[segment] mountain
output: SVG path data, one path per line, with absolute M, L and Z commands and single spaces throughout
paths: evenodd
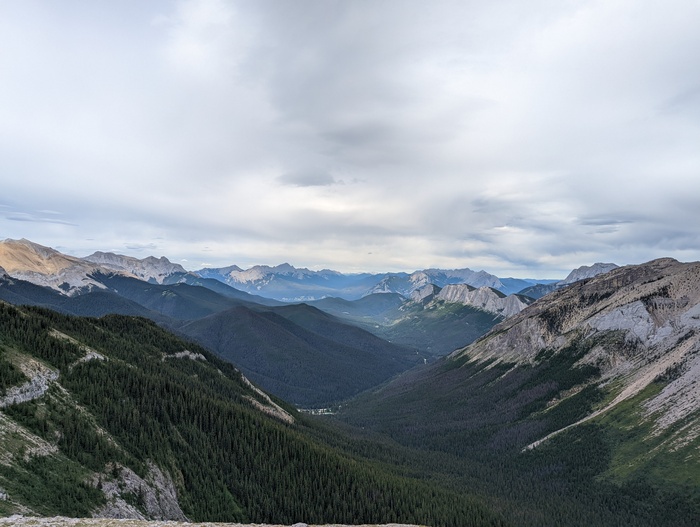
M 285 305 L 285 303 L 272 299 L 248 293 L 234 288 L 218 280 L 210 278 L 203 278 L 193 273 L 177 273 L 170 275 L 164 279 L 163 285 L 184 284 L 191 286 L 203 287 L 225 297 L 245 302 L 266 305 L 270 306 Z
M 475 288 L 466 284 L 445 285 L 444 289 L 428 282 L 414 290 L 408 299 L 396 293 L 374 293 L 356 301 L 328 298 L 309 303 L 341 319 L 355 324 L 393 343 L 418 349 L 432 357 L 442 356 L 468 344 L 483 335 L 500 321 L 519 312 L 532 302 L 530 298 L 512 294 L 507 296 L 497 290 L 487 287 Z
M 700 436 L 700 387 L 696 386 L 700 373 L 700 264 L 684 264 L 671 259 L 659 259 L 643 265 L 619 268 L 589 280 L 577 282 L 544 303 L 537 303 L 520 315 L 504 322 L 470 349 L 455 352 L 455 358 L 468 354 L 470 360 L 495 364 L 503 362 L 516 365 L 533 365 L 542 352 L 554 356 L 576 345 L 579 355 L 577 364 L 598 369 L 599 384 L 615 381 L 614 398 L 586 417 L 584 422 L 612 411 L 618 406 L 642 394 L 647 393 L 637 404 L 643 411 L 640 421 L 648 422 L 658 435 L 670 434 L 656 449 L 660 452 Z M 683 430 L 673 429 L 682 420 Z M 663 389 L 653 391 L 654 383 Z
M 82 258 L 85 261 L 100 265 L 102 268 L 116 272 L 124 272 L 144 281 L 161 284 L 170 276 L 177 273 L 187 274 L 187 272 L 181 265 L 172 263 L 165 257 L 156 258 L 151 256 L 142 259 L 106 252 L 108 253 L 98 251 L 89 256 Z
M 156 258 L 151 256 L 141 259 L 113 253 L 99 251 L 83 258 L 72 257 L 24 239 L 0 241 L 0 263 L 11 276 L 49 287 L 69 295 L 81 294 L 103 286 L 91 279 L 95 273 L 127 276 L 155 284 L 167 285 L 179 282 L 200 285 L 233 298 L 269 304 L 271 299 L 286 303 L 294 303 L 332 297 L 354 300 L 376 293 L 397 293 L 407 297 L 425 285 L 432 284 L 440 288 L 453 284 L 467 284 L 477 288 L 490 287 L 508 295 L 545 281 L 499 278 L 484 271 L 428 269 L 411 273 L 345 274 L 330 270 L 313 271 L 303 268 L 296 268 L 287 263 L 272 267 L 260 265 L 244 270 L 234 265 L 222 268 L 207 268 L 191 273 L 164 257 Z M 251 298 L 243 298 L 244 293 L 250 294 Z M 229 288 L 222 288 L 219 284 L 226 284 Z
M 273 267 L 261 265 L 244 270 L 236 266 L 231 266 L 223 268 L 208 268 L 199 270 L 195 273 L 203 278 L 212 278 L 223 282 L 237 289 L 254 294 L 258 294 L 284 302 L 301 302 L 331 296 L 339 296 L 344 298 L 355 299 L 360 298 L 377 280 L 373 274 L 342 274 L 332 270 L 312 271 L 304 268 L 298 269 L 286 263 Z
M 481 287 L 476 289 L 466 284 L 458 284 L 454 285 L 446 285 L 436 296 L 436 298 L 451 303 L 459 303 L 472 306 L 507 318 L 520 312 L 531 303 L 529 298 L 516 295 L 505 295 L 499 291 L 489 287 Z
M 411 292 L 409 300 L 412 302 L 421 303 L 423 304 L 429 302 L 435 298 L 440 292 L 441 288 L 434 284 L 429 283 Z
M 319 300 L 325 297 L 336 297 L 348 300 L 356 300 L 366 296 L 378 293 L 397 293 L 407 298 L 415 291 L 429 284 L 441 287 L 450 284 L 466 283 L 474 287 L 491 287 L 508 295 L 538 283 L 550 281 L 525 280 L 510 278 L 501 279 L 484 271 L 474 271 L 466 268 L 453 270 L 429 269 L 409 273 L 345 274 L 330 270 L 312 271 L 304 268 L 298 269 L 286 263 L 274 267 L 258 265 L 244 271 L 236 265 L 218 269 L 208 268 L 194 272 L 199 276 L 219 280 L 237 289 L 286 302 L 298 302 Z
M 362 329 L 305 305 L 284 307 L 259 304 L 253 301 L 261 298 L 237 291 L 222 283 L 189 275 L 184 276 L 193 284 L 207 282 L 210 287 L 186 284 L 181 273 L 172 275 L 162 284 L 145 281 L 126 274 L 94 270 L 87 276 L 95 286 L 91 291 L 71 295 L 8 276 L 0 277 L 0 299 L 19 305 L 31 305 L 47 307 L 63 313 L 87 316 L 118 314 L 148 317 L 162 326 L 189 337 L 238 366 L 252 379 L 272 393 L 305 407 L 335 403 L 374 386 L 422 361 L 428 354 L 412 347 L 389 343 Z M 265 304 L 280 304 L 268 299 Z
M 572 270 L 570 274 L 558 284 L 566 285 L 586 279 L 594 277 L 600 274 L 606 273 L 619 267 L 613 263 L 596 263 L 591 266 L 582 266 L 576 269 Z
M 147 309 L 176 320 L 190 320 L 206 316 L 242 304 L 241 300 L 222 295 L 205 287 L 191 286 L 184 283 L 178 283 L 167 285 L 150 283 L 128 276 L 117 274 L 110 274 L 94 273 L 92 278 L 106 289 L 115 293 L 122 297 L 137 303 Z
M 423 361 L 417 350 L 389 343 L 360 328 L 349 325 L 313 307 L 303 304 L 276 308 L 254 309 L 241 306 L 180 325 L 177 330 L 207 347 L 221 357 L 235 364 L 252 380 L 271 393 L 302 407 L 318 407 L 341 401 L 377 385 Z
M 591 266 L 582 266 L 571 271 L 569 275 L 563 280 L 557 282 L 553 281 L 546 283 L 539 283 L 525 288 L 519 291 L 520 295 L 536 299 L 540 298 L 567 285 L 602 274 L 606 273 L 618 267 L 615 263 L 596 263 Z
M 65 295 L 73 296 L 105 288 L 103 284 L 94 278 L 94 274 L 119 274 L 152 283 L 161 284 L 174 275 L 182 276 L 188 273 L 179 264 L 174 264 L 164 257 L 159 258 L 149 257 L 141 259 L 111 253 L 97 252 L 85 258 L 79 258 L 63 254 L 49 247 L 45 247 L 25 239 L 17 240 L 6 239 L 0 242 L 0 260 L 7 274 L 15 278 L 24 280 L 50 288 Z
M 473 306 L 457 302 L 448 302 L 437 298 L 440 288 L 430 284 L 415 291 L 409 300 L 396 293 L 375 293 L 354 301 L 350 301 L 336 298 L 327 298 L 308 303 L 340 319 L 363 328 L 379 337 L 397 345 L 412 348 L 430 360 L 435 357 L 443 356 L 469 343 L 482 336 L 496 324 L 502 320 L 502 316 Z
M 25 515 L 122 518 L 290 524 L 300 518 L 316 523 L 404 523 L 455 526 L 504 524 L 479 501 L 400 473 L 401 469 L 352 452 L 356 450 L 383 452 L 385 446 L 364 444 L 329 431 L 255 387 L 231 365 L 193 343 L 180 340 L 145 319 L 112 315 L 101 319 L 70 317 L 40 308 L 16 308 L 0 302 L 0 516 Z
M 493 500 L 502 502 L 508 516 L 520 525 L 550 524 L 555 517 L 561 525 L 696 525 L 700 512 L 700 288 L 700 263 L 683 264 L 669 258 L 638 265 L 621 267 L 574 283 L 543 297 L 519 313 L 499 323 L 485 336 L 439 361 L 403 375 L 342 408 L 338 418 L 444 460 L 443 476 L 458 486 L 478 483 Z
M 408 298 L 415 291 L 427 285 L 432 284 L 441 288 L 452 284 L 466 284 L 475 288 L 488 287 L 499 291 L 507 295 L 537 283 L 533 280 L 523 280 L 510 278 L 501 279 L 484 271 L 476 271 L 467 268 L 452 270 L 430 269 L 415 272 L 410 274 L 402 273 L 387 274 L 365 293 L 367 294 L 384 293 L 397 293 Z
M 0 264 L 8 275 L 56 290 L 65 294 L 76 294 L 102 287 L 88 276 L 99 267 L 94 264 L 75 257 L 65 255 L 51 248 L 42 246 L 25 239 L 17 240 L 6 239 L 0 242 Z

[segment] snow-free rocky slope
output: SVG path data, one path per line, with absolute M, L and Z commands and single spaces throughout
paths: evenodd
M 397 293 L 408 298 L 415 291 L 429 284 L 443 287 L 449 284 L 468 284 L 473 287 L 490 287 L 506 294 L 516 293 L 522 289 L 540 283 L 536 280 L 525 280 L 510 278 L 499 278 L 485 271 L 474 271 L 470 269 L 456 269 L 452 270 L 430 269 L 416 271 L 412 273 L 345 274 L 330 270 L 314 271 L 304 268 L 298 269 L 286 263 L 275 267 L 260 265 L 244 270 L 235 265 L 223 268 L 209 268 L 195 271 L 200 276 L 219 280 L 237 289 L 287 302 L 313 301 L 329 297 L 336 297 L 348 300 L 356 300 L 368 295 L 377 294 Z
M 83 260 L 97 264 L 106 269 L 118 272 L 123 272 L 145 281 L 162 284 L 168 277 L 179 272 L 183 274 L 188 273 L 181 265 L 172 263 L 165 257 L 156 258 L 152 256 L 141 259 L 116 254 L 108 252 L 107 253 L 98 251 L 89 256 L 83 258 Z
M 6 239 L 0 242 L 0 264 L 8 275 L 59 291 L 65 294 L 70 294 L 102 288 L 102 286 L 90 278 L 91 274 L 97 270 L 99 266 L 76 257 L 65 255 L 54 249 L 37 244 L 25 239 L 17 240 Z
M 678 442 L 691 441 L 700 435 L 700 299 L 700 263 L 680 263 L 672 259 L 659 259 L 643 265 L 620 268 L 588 280 L 580 281 L 515 317 L 500 324 L 488 335 L 468 349 L 455 352 L 453 358 L 465 356 L 473 361 L 497 363 L 535 364 L 543 350 L 555 354 L 577 342 L 602 342 L 594 346 L 580 358 L 577 364 L 594 366 L 600 370 L 600 384 L 615 384 L 616 397 L 596 411 L 595 416 L 607 412 L 622 402 L 639 394 L 660 378 L 667 378 L 670 382 L 658 393 L 644 400 L 645 415 L 660 429 L 666 429 L 683 420 L 686 424 L 676 437 Z M 601 341 L 603 336 L 615 332 L 619 339 L 610 343 Z
M 64 254 L 54 249 L 23 239 L 19 240 L 5 239 L 0 242 L 0 265 L 4 267 L 5 273 L 15 278 L 24 280 L 53 289 L 63 294 L 75 295 L 105 288 L 92 276 L 97 273 L 106 274 L 117 273 L 153 283 L 163 283 L 169 276 L 187 274 L 186 270 L 178 264 L 174 264 L 164 257 L 159 258 L 151 257 L 140 259 L 111 253 L 97 252 L 85 258 L 80 258 Z
M 599 262 L 589 266 L 584 265 L 571 271 L 565 279 L 557 282 L 549 283 L 542 283 L 533 285 L 521 290 L 518 294 L 528 296 L 534 299 L 540 298 L 567 285 L 608 272 L 618 267 L 618 265 L 611 263 L 601 263 Z

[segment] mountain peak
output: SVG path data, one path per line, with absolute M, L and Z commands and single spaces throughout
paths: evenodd
M 585 265 L 571 271 L 569 275 L 558 284 L 565 285 L 570 284 L 584 279 L 591 278 L 599 274 L 607 273 L 608 272 L 619 267 L 619 266 L 613 263 L 603 263 L 599 262 L 589 266 Z
M 88 262 L 93 263 L 112 271 L 127 273 L 143 280 L 158 283 L 163 283 L 164 279 L 171 275 L 181 273 L 186 274 L 187 272 L 181 265 L 172 263 L 164 256 L 157 258 L 153 256 L 149 256 L 143 259 L 107 252 L 98 251 L 82 259 Z
M 290 264 L 285 262 L 276 266 L 271 268 L 272 271 L 279 273 L 292 273 L 298 270 L 295 267 Z
M 446 286 L 438 293 L 437 298 L 446 302 L 453 303 L 459 303 L 472 306 L 482 310 L 497 314 L 506 318 L 513 316 L 523 310 L 528 304 L 524 302 L 522 298 L 515 295 L 506 295 L 496 289 L 486 286 L 475 288 L 467 284 L 451 284 Z
M 0 263 L 7 273 L 25 273 L 54 274 L 79 262 L 78 258 L 65 255 L 52 248 L 46 247 L 23 238 L 19 240 L 7 239 L 0 242 Z

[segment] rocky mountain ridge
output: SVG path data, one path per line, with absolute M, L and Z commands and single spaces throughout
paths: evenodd
M 563 280 L 556 283 L 559 285 L 567 285 L 584 279 L 591 278 L 600 274 L 603 274 L 619 267 L 619 266 L 613 263 L 603 263 L 599 262 L 589 266 L 585 265 L 571 271 L 571 273 Z
M 508 295 L 524 290 L 524 294 L 536 297 L 576 280 L 608 270 L 613 264 L 595 264 L 589 268 L 585 266 L 574 271 L 563 281 L 553 284 L 551 280 L 528 280 L 509 278 L 499 278 L 485 271 L 474 271 L 468 268 L 448 270 L 431 268 L 410 273 L 346 274 L 331 270 L 312 271 L 305 268 L 297 268 L 287 263 L 276 266 L 258 265 L 245 270 L 235 265 L 222 268 L 206 268 L 190 273 L 180 265 L 170 262 L 164 255 L 159 258 L 151 256 L 141 259 L 109 252 L 98 251 L 84 258 L 70 256 L 27 240 L 8 240 L 0 241 L 0 264 L 10 276 L 48 287 L 67 295 L 74 295 L 105 287 L 100 281 L 93 278 L 94 273 L 116 273 L 157 284 L 179 282 L 193 283 L 200 279 L 213 279 L 241 291 L 289 303 L 293 303 L 333 297 L 355 300 L 375 293 L 398 293 L 408 299 L 416 291 L 429 284 L 442 288 L 449 285 L 466 284 L 475 288 L 489 288 Z M 501 312 L 503 308 L 497 307 L 494 312 Z
M 451 284 L 445 286 L 436 296 L 437 299 L 455 303 L 460 303 L 464 305 L 469 305 L 498 315 L 507 318 L 515 315 L 527 307 L 532 302 L 528 298 L 513 294 L 506 296 L 490 287 L 480 287 L 475 289 L 465 284 Z
M 82 260 L 97 264 L 106 269 L 116 272 L 123 272 L 148 282 L 152 282 L 160 284 L 164 283 L 165 279 L 175 274 L 186 274 L 187 272 L 181 265 L 172 263 L 165 256 L 158 258 L 151 256 L 142 259 L 111 253 L 107 253 L 98 251 L 89 256 L 82 258 Z
M 536 299 L 540 298 L 552 292 L 562 288 L 568 285 L 584 279 L 591 278 L 599 274 L 603 274 L 612 270 L 619 266 L 613 263 L 601 263 L 599 262 L 589 266 L 584 265 L 571 271 L 564 280 L 550 283 L 543 283 L 530 286 L 520 291 L 520 294 Z
M 700 514 L 700 299 L 700 262 L 682 263 L 665 258 L 639 265 L 622 267 L 574 283 L 537 300 L 522 311 L 492 327 L 488 333 L 438 361 L 410 371 L 348 403 L 338 411 L 337 418 L 408 446 L 426 450 L 428 455 L 448 454 L 459 469 L 443 468 L 444 476 L 453 472 L 490 490 L 498 501 L 514 498 L 515 525 L 644 525 L 650 527 L 694 527 Z
M 476 288 L 468 284 L 448 284 L 442 288 L 432 283 L 428 283 L 412 291 L 408 300 L 413 303 L 423 304 L 427 309 L 434 307 L 435 303 L 442 302 L 469 306 L 505 318 L 511 317 L 521 311 L 531 303 L 532 299 L 514 294 L 506 295 L 497 290 L 487 286 Z
M 186 274 L 186 270 L 178 264 L 173 264 L 166 258 L 148 257 L 140 260 L 136 258 L 111 253 L 97 252 L 85 258 L 80 258 L 64 254 L 54 249 L 40 245 L 25 239 L 17 240 L 6 239 L 0 242 L 0 260 L 5 273 L 12 277 L 50 288 L 63 294 L 74 295 L 106 288 L 99 280 L 95 280 L 93 274 L 98 273 L 106 274 L 117 273 L 154 283 L 162 283 L 167 277 L 177 274 Z
M 6 239 L 0 242 L 0 264 L 9 276 L 53 289 L 64 294 L 75 294 L 82 291 L 104 288 L 100 284 L 90 278 L 91 274 L 100 268 L 99 266 L 76 257 L 65 255 L 54 249 L 37 244 L 25 239 L 17 240 Z
M 600 370 L 599 384 L 615 383 L 615 395 L 610 401 L 585 418 L 583 422 L 609 411 L 621 403 L 638 395 L 660 378 L 670 381 L 661 391 L 643 402 L 645 417 L 652 419 L 658 429 L 666 429 L 682 421 L 686 423 L 681 433 L 668 441 L 691 441 L 700 435 L 700 263 L 681 263 L 668 257 L 640 265 L 617 268 L 607 273 L 579 281 L 536 302 L 515 316 L 495 326 L 491 332 L 467 348 L 455 351 L 450 357 L 491 364 L 535 365 L 542 360 L 542 354 L 556 354 L 578 342 L 590 342 L 590 350 L 577 361 L 580 366 L 590 365 Z

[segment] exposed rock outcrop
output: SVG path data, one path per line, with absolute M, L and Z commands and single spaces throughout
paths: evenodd
M 32 517 L 15 515 L 7 518 L 0 518 L 0 526 L 33 527 L 150 527 L 289 527 L 280 525 L 217 523 L 188 523 L 176 521 L 165 523 L 158 521 L 126 520 L 107 520 L 103 519 L 71 518 L 54 517 L 50 518 Z M 399 524 L 373 525 L 364 525 L 346 526 L 338 524 L 328 525 L 308 525 L 304 523 L 295 523 L 292 527 L 420 527 L 415 525 Z
M 181 265 L 172 263 L 165 257 L 158 258 L 151 256 L 141 259 L 113 253 L 99 251 L 82 259 L 85 261 L 100 265 L 103 268 L 115 272 L 125 273 L 145 281 L 162 284 L 167 277 L 177 273 L 188 273 Z
M 447 302 L 458 303 L 471 306 L 508 318 L 518 313 L 529 305 L 525 299 L 516 295 L 510 295 L 506 296 L 502 293 L 489 287 L 481 287 L 476 289 L 466 284 L 445 285 L 436 297 Z
M 614 269 L 618 268 L 618 265 L 611 263 L 602 263 L 598 262 L 590 266 L 582 266 L 576 269 L 572 270 L 570 274 L 563 280 L 557 283 L 560 285 L 566 285 L 577 282 L 581 280 L 591 278 L 600 274 L 606 273 Z
M 25 239 L 17 240 L 6 239 L 0 242 L 0 262 L 9 276 L 53 289 L 62 293 L 71 295 L 78 294 L 83 291 L 95 289 L 104 289 L 103 285 L 92 279 L 90 275 L 98 270 L 98 266 L 75 257 L 65 255 L 51 248 L 37 244 Z
M 0 408 L 33 400 L 43 396 L 49 388 L 52 383 L 57 380 L 59 376 L 59 372 L 48 367 L 42 363 L 33 359 L 29 359 L 22 362 L 19 366 L 23 373 L 30 380 L 19 386 L 15 386 L 8 389 L 4 397 L 0 398 Z
M 441 289 L 437 286 L 433 284 L 427 284 L 412 292 L 410 296 L 411 301 L 420 303 L 429 301 L 433 299 L 434 297 L 440 293 Z
M 573 284 L 537 301 L 517 315 L 495 326 L 489 334 L 470 346 L 452 353 L 453 357 L 467 355 L 472 360 L 524 364 L 537 364 L 539 353 L 546 349 L 555 354 L 575 341 L 591 342 L 591 349 L 578 363 L 596 365 L 601 371 L 600 383 L 616 380 L 618 392 L 613 401 L 596 413 L 602 413 L 640 392 L 658 378 L 670 381 L 660 393 L 645 403 L 646 412 L 655 420 L 656 426 L 664 428 L 692 416 L 697 421 L 700 405 L 700 263 L 680 263 L 668 257 L 640 265 L 622 267 Z
M 148 474 L 143 479 L 130 469 L 119 465 L 113 465 L 109 470 L 109 474 L 103 474 L 95 475 L 91 481 L 93 485 L 101 489 L 107 499 L 107 503 L 93 514 L 94 517 L 124 519 L 146 519 L 188 521 L 181 509 L 177 499 L 177 493 L 172 478 L 153 463 L 148 463 Z M 124 499 L 127 495 L 132 496 L 128 502 Z M 134 500 L 139 504 L 139 508 L 133 505 Z

